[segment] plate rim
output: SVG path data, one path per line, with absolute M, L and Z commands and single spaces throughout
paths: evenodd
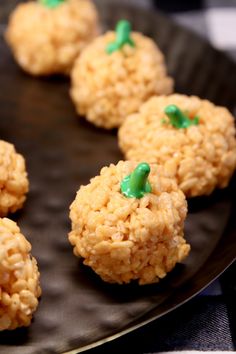
M 187 298 L 173 307 L 166 310 L 162 313 L 154 316 L 137 324 L 130 327 L 115 334 L 106 337 L 90 344 L 77 348 L 67 351 L 60 352 L 63 354 L 76 354 L 83 353 L 92 349 L 98 348 L 105 344 L 113 341 L 122 337 L 123 336 L 135 331 L 146 325 L 147 325 L 177 309 L 190 301 L 198 295 L 205 289 L 210 285 L 224 273 L 228 268 L 232 266 L 235 261 L 236 263 L 236 255 L 227 266 L 221 270 L 219 274 L 214 277 L 202 287 L 191 295 L 191 296 Z M 187 282 L 182 285 L 186 285 L 193 278 L 190 278 Z M 195 275 L 202 269 L 204 265 L 203 265 Z M 169 300 L 173 295 L 168 298 Z M 155 310 L 151 310 L 151 312 Z

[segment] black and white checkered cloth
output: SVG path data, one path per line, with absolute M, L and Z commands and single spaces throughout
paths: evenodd
M 156 321 L 114 342 L 109 343 L 102 347 L 90 352 L 93 354 L 147 354 L 160 353 L 185 354 L 189 353 L 193 354 L 222 353 L 231 353 L 235 351 L 236 347 L 236 308 L 235 304 L 236 296 L 236 264 L 234 264 L 217 280 L 199 295 L 187 303 L 176 310 Z
M 156 7 L 169 14 L 180 24 L 189 28 L 201 35 L 207 38 L 211 42 L 213 46 L 226 52 L 236 60 L 236 0 L 156 0 L 123 0 L 123 2 L 133 3 L 133 4 L 148 8 L 152 8 Z
M 96 349 L 90 353 L 103 354 L 139 354 L 171 352 L 184 354 L 188 353 L 211 352 L 217 353 L 222 352 L 227 353 L 227 351 L 231 353 L 236 350 L 236 264 L 234 264 L 216 281 L 212 284 L 199 295 L 178 309 L 147 326 L 118 340 L 114 343 L 107 344 L 100 349 Z M 154 1 L 142 0 L 122 0 L 131 4 L 131 3 L 147 8 L 158 8 L 166 12 L 176 21 L 183 26 L 187 27 L 208 39 L 214 47 L 224 51 L 236 61 L 236 0 L 204 0 L 206 1 L 192 0 L 179 1 L 173 0 L 158 0 Z

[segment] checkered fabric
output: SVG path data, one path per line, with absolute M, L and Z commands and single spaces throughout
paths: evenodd
M 225 51 L 236 60 L 236 0 L 183 0 L 179 1 L 173 0 L 122 0 L 125 2 L 132 3 L 139 6 L 147 8 L 157 8 L 169 14 L 179 23 L 183 26 L 185 26 L 205 37 L 211 42 L 214 47 Z
M 181 307 L 148 325 L 114 342 L 109 343 L 100 348 L 93 350 L 88 353 L 95 354 L 142 354 L 171 353 L 175 354 L 179 353 L 184 354 L 189 353 L 193 354 L 222 353 L 233 353 L 236 348 L 236 308 L 235 304 L 236 294 L 236 262 L 223 275 L 200 294 Z

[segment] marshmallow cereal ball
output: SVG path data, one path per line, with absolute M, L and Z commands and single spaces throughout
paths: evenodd
M 99 127 L 109 129 L 117 127 L 122 123 L 126 116 L 137 111 L 142 103 L 153 95 L 170 94 L 173 89 L 173 80 L 167 76 L 166 67 L 163 55 L 158 48 L 154 41 L 140 33 L 131 32 L 130 24 L 127 21 L 123 20 L 117 23 L 116 32 L 108 32 L 97 38 L 87 47 L 76 61 L 71 74 L 72 81 L 71 96 L 79 115 L 85 116 L 87 120 Z
M 146 284 L 157 282 L 167 274 L 174 267 L 177 262 L 181 262 L 188 254 L 190 249 L 183 236 L 183 229 L 187 211 L 187 205 L 185 197 L 174 180 L 164 175 L 162 170 L 158 165 L 139 164 L 128 161 L 121 161 L 116 165 L 111 165 L 102 169 L 99 176 L 92 179 L 89 184 L 80 188 L 75 199 L 70 208 L 70 217 L 72 221 L 72 230 L 69 235 L 69 241 L 74 247 L 74 255 L 84 257 L 84 264 L 89 266 L 105 281 L 112 283 L 128 283 L 132 280 L 138 280 L 139 284 Z
M 25 167 L 25 161 L 22 155 L 18 154 L 15 150 L 14 146 L 11 144 L 0 139 L 0 216 L 5 216 L 9 213 L 12 213 L 21 208 L 26 198 L 26 193 L 28 192 L 29 184 Z
M 5 36 L 8 43 L 11 48 L 15 58 L 19 65 L 27 72 L 33 75 L 68 74 L 72 67 L 74 61 L 84 48 L 98 33 L 98 16 L 94 4 L 89 0 L 38 0 L 20 4 L 16 8 L 11 15 Z
M 137 161 L 145 161 L 158 164 L 164 166 L 165 171 L 171 177 L 175 178 L 179 186 L 188 198 L 201 195 L 209 195 L 216 187 L 223 188 L 227 186 L 236 166 L 236 146 L 234 118 L 226 108 L 216 106 L 212 103 L 194 96 L 189 97 L 184 95 L 175 94 L 168 97 L 153 97 L 142 106 L 137 114 L 131 115 L 127 118 L 119 131 L 119 145 L 124 154 L 127 159 Z
M 19 228 L 16 223 L 6 218 L 0 219 L 0 331 L 5 330 L 10 330 L 24 326 L 29 326 L 31 322 L 32 316 L 38 305 L 38 299 L 41 294 L 41 291 L 39 283 L 39 273 L 36 260 L 30 255 L 31 248 L 30 244 L 21 233 Z

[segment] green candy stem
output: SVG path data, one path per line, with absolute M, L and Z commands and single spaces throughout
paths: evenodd
M 66 0 L 39 0 L 39 1 L 41 4 L 50 8 L 54 8 L 58 6 Z
M 195 118 L 191 119 L 186 115 L 175 105 L 168 105 L 165 109 L 165 113 L 169 118 L 170 122 L 172 125 L 174 127 L 178 129 L 185 128 L 187 128 L 193 125 L 198 125 L 199 123 L 199 118 L 197 117 L 193 117 Z
M 112 54 L 114 52 L 122 49 L 124 45 L 128 44 L 129 45 L 132 47 L 135 47 L 135 44 L 130 35 L 131 33 L 131 27 L 130 23 L 126 20 L 121 20 L 117 23 L 116 28 L 116 38 L 114 42 L 108 44 L 106 51 L 108 54 Z
M 146 163 L 140 163 L 131 174 L 127 176 L 122 180 L 121 185 L 121 192 L 128 198 L 135 198 L 139 199 L 143 197 L 146 193 L 150 193 L 152 190 L 150 183 L 147 181 L 150 171 L 150 166 Z

